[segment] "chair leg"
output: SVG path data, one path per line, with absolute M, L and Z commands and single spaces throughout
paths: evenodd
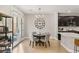
M 31 41 L 30 40 L 29 47 L 31 45 Z
M 76 47 L 76 54 L 77 52 L 77 45 Z
M 36 45 L 37 42 L 35 42 L 35 46 L 37 46 L 37 43 Z
M 76 54 L 75 50 L 76 51 L 75 47 L 76 48 L 74 44 L 74 54 L 75 52 Z
M 35 42 L 36 47 L 37 45 L 37 43 L 39 42 Z
M 48 41 L 48 44 L 50 48 L 50 41 Z
M 45 41 L 45 46 L 47 49 L 47 45 Z
M 34 46 L 34 42 L 33 40 L 32 47 L 33 49 Z
M 77 46 L 74 46 L 74 53 L 77 53 Z

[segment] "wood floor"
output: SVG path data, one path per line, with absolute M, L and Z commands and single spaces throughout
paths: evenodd
M 36 46 L 32 48 L 32 46 L 29 46 L 29 40 L 25 40 L 16 47 L 13 49 L 13 53 L 69 53 L 65 50 L 66 49 L 61 46 L 59 41 L 58 40 L 50 39 L 50 44 L 51 46 L 46 48 L 43 46 Z

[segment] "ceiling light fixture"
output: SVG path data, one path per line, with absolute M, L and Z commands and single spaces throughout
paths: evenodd
M 38 8 L 38 14 L 35 15 L 36 20 L 34 22 L 35 27 L 40 30 L 39 31 L 40 33 L 41 30 L 42 29 L 45 27 L 45 19 L 44 21 L 45 17 L 45 16 L 42 12 L 41 8 Z
M 34 16 L 37 18 L 43 18 L 44 16 L 44 14 L 42 14 L 42 9 L 40 8 L 39 7 L 37 11 L 38 13 Z

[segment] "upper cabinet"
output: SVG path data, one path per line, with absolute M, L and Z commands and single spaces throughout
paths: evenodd
M 79 26 L 79 16 L 59 16 L 58 19 L 58 26 Z

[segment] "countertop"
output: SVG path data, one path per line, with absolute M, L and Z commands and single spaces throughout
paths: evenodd
M 69 30 L 71 31 L 57 31 L 60 32 L 64 32 L 75 33 L 79 34 L 79 31 L 73 30 Z
M 62 35 L 60 36 L 70 37 L 75 38 L 79 38 L 79 33 L 74 32 L 70 31 L 71 32 L 67 31 L 63 31 L 62 33 L 62 31 L 58 32 Z

